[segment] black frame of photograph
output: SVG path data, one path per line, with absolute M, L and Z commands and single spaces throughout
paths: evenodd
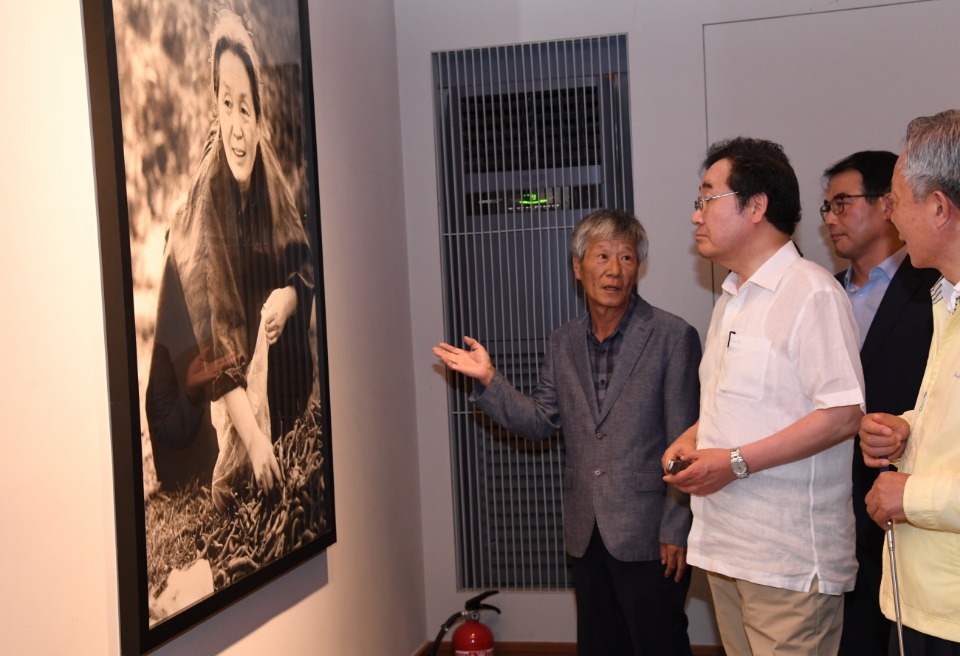
M 118 71 L 118 38 L 114 7 L 144 7 L 144 0 L 81 0 L 86 55 L 102 266 L 108 383 L 113 464 L 121 654 L 148 653 L 320 553 L 336 541 L 329 403 L 329 382 L 320 233 L 320 203 L 317 176 L 317 148 L 307 0 L 265 0 L 258 4 L 285 10 L 288 17 L 295 14 L 299 27 L 299 76 L 291 82 L 297 91 L 296 111 L 302 138 L 286 136 L 296 146 L 303 204 L 301 217 L 312 254 L 315 324 L 311 323 L 314 386 L 310 398 L 319 404 L 316 461 L 321 462 L 318 507 L 312 511 L 323 519 L 320 533 L 310 531 L 293 545 L 289 538 L 286 552 L 279 547 L 253 569 L 167 618 L 150 621 L 152 594 L 148 581 L 146 510 L 142 410 L 143 397 L 137 338 L 138 322 L 135 314 L 130 207 L 128 203 L 128 164 L 124 147 L 124 123 L 121 113 L 121 91 L 124 85 L 143 84 L 143 79 L 120 79 Z M 212 11 L 207 0 L 154 0 L 154 5 L 166 9 L 168 18 L 174 14 L 169 4 L 190 5 L 198 12 Z M 249 4 L 241 0 L 223 0 L 226 6 Z M 257 9 L 269 17 L 270 10 Z

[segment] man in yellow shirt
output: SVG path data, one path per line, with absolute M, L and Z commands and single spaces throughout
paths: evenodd
M 915 408 L 899 416 L 873 412 L 862 418 L 860 434 L 865 463 L 870 466 L 897 465 L 899 472 L 882 472 L 866 497 L 868 513 L 884 529 L 891 521 L 895 535 L 900 602 L 904 627 L 904 650 L 911 655 L 960 655 L 960 313 L 956 312 L 960 279 L 960 110 L 950 110 L 933 116 L 914 119 L 907 128 L 906 145 L 898 160 L 892 180 L 892 218 L 907 246 L 907 251 L 916 266 L 936 268 L 943 276 L 932 290 L 934 330 L 927 366 Z M 880 601 L 885 616 L 895 619 L 889 559 L 886 555 Z

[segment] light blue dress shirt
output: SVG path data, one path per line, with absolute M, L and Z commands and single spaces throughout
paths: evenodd
M 844 286 L 852 306 L 854 315 L 860 331 L 860 344 L 861 350 L 867 333 L 890 283 L 906 256 L 906 249 L 902 247 L 870 271 L 867 282 L 862 286 L 858 287 L 851 282 L 852 274 L 852 266 L 848 268 L 847 272 L 844 278 Z

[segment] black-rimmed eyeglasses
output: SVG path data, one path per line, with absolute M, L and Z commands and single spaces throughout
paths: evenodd
M 739 192 L 733 191 L 720 194 L 709 197 L 697 197 L 694 203 L 696 211 L 702 211 L 706 202 L 728 196 L 737 194 Z
M 857 198 L 875 198 L 883 196 L 883 194 L 861 194 L 857 195 L 839 194 L 829 200 L 824 200 L 823 204 L 819 209 L 822 220 L 825 221 L 828 213 L 832 213 L 838 216 L 844 212 L 846 200 Z

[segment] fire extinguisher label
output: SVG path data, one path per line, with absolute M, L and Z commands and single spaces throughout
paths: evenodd
M 456 650 L 453 652 L 453 656 L 495 656 L 495 651 L 493 647 L 488 649 L 476 650 Z

